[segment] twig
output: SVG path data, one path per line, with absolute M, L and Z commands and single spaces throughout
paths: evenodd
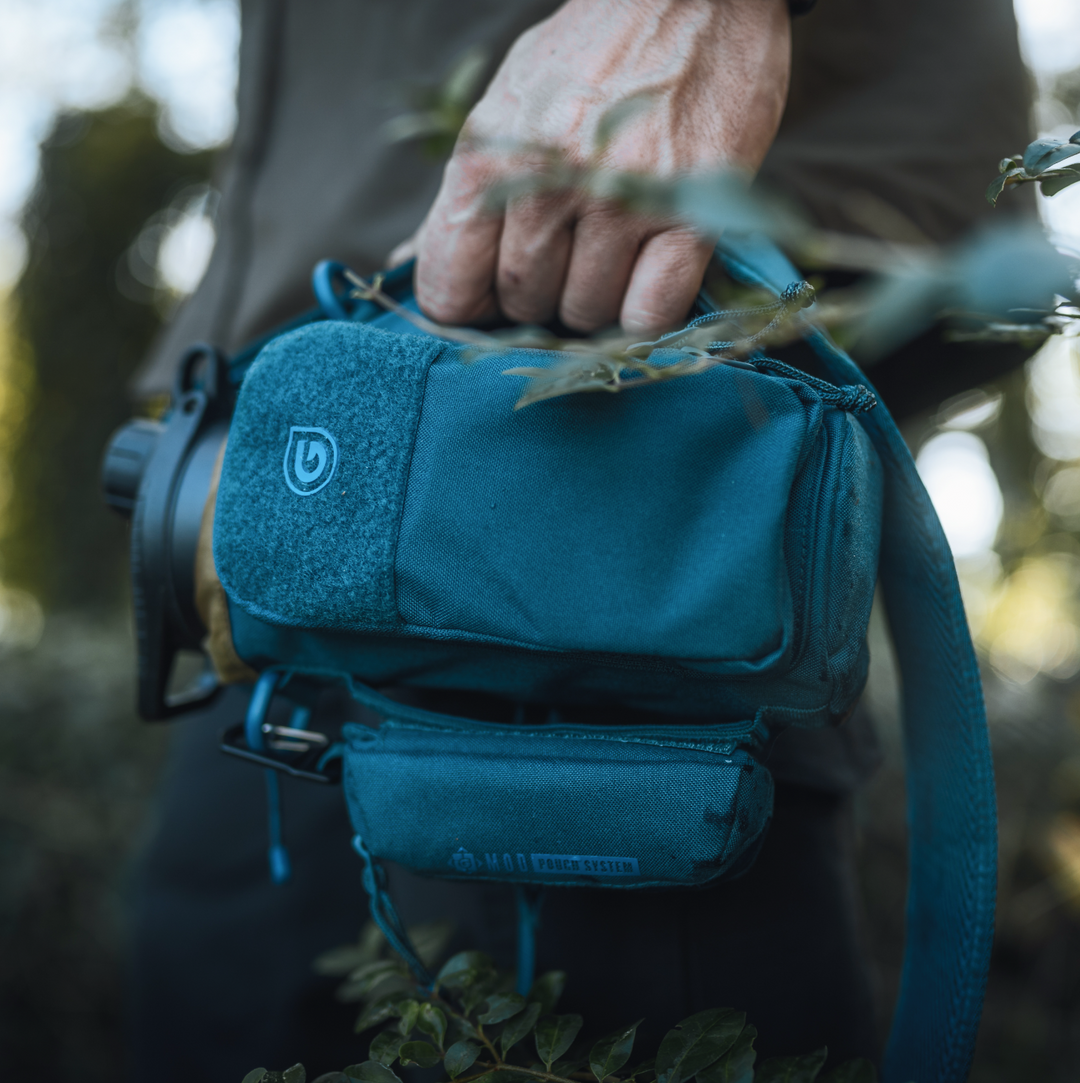
M 493 336 L 463 328 L 444 326 L 406 308 L 380 289 L 381 279 L 378 275 L 375 281 L 370 284 L 348 269 L 344 269 L 344 275 L 353 286 L 355 295 L 360 299 L 372 301 L 411 323 L 428 334 L 476 347 L 495 348 L 500 344 Z

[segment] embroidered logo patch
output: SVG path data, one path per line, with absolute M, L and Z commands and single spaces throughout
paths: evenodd
M 335 439 L 326 429 L 315 427 L 292 426 L 290 430 L 290 436 L 284 459 L 284 472 L 286 481 L 290 489 L 299 496 L 312 495 L 326 486 L 334 475 L 338 461 L 338 451 Z

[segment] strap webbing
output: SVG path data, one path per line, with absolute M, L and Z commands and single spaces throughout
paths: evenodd
M 881 401 L 875 410 L 858 416 L 881 458 L 886 476 L 879 574 L 903 683 L 903 717 L 909 837 L 909 875 L 905 952 L 899 996 L 883 1067 L 882 1083 L 961 1083 L 968 1078 L 979 1023 L 993 937 L 997 871 L 997 823 L 993 768 L 979 671 L 966 620 L 952 555 L 939 521 L 898 428 Z M 725 236 L 717 252 L 735 278 L 779 292 L 802 277 L 770 242 L 758 235 Z M 852 360 L 811 324 L 807 339 L 831 381 L 873 387 Z

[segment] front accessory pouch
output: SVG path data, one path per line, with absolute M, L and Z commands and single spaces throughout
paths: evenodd
M 736 875 L 750 866 L 763 840 L 772 814 L 773 780 L 757 758 L 767 733 L 759 723 L 724 725 L 585 726 L 563 724 L 555 714 L 544 726 L 482 723 L 403 706 L 353 684 L 353 695 L 383 716 L 378 729 L 352 723 L 345 728 L 344 785 L 353 825 L 370 852 L 428 876 L 544 885 L 649 888 L 698 886 Z

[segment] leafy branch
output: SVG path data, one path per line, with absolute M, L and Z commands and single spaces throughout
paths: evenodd
M 527 376 L 529 381 L 514 408 L 519 409 L 532 403 L 572 393 L 602 391 L 611 393 L 694 375 L 747 356 L 765 346 L 786 343 L 805 332 L 792 324 L 794 316 L 813 303 L 814 289 L 804 282 L 786 291 L 780 299 L 735 310 L 702 316 L 688 327 L 645 343 L 620 335 L 595 336 L 584 339 L 561 339 L 538 327 L 520 327 L 492 334 L 439 324 L 403 306 L 383 291 L 381 274 L 367 282 L 348 270 L 344 271 L 356 298 L 379 304 L 425 332 L 468 346 L 467 362 L 485 353 L 519 349 L 547 350 L 559 353 L 561 359 L 549 367 L 523 366 L 506 369 L 504 375 Z M 659 350 L 669 354 L 658 364 L 649 360 Z
M 314 1083 L 402 1083 L 393 1066 L 433 1069 L 441 1065 L 446 1079 L 459 1083 L 681 1083 L 876 1083 L 876 1072 L 868 1060 L 849 1061 L 820 1076 L 828 1055 L 824 1048 L 803 1056 L 775 1058 L 756 1066 L 756 1030 L 739 1011 L 721 1008 L 699 1012 L 680 1022 L 664 1036 L 654 1056 L 629 1068 L 641 1020 L 597 1038 L 581 1038 L 585 1020 L 577 1013 L 555 1014 L 567 977 L 559 970 L 539 976 L 526 997 L 513 992 L 514 976 L 498 972 L 488 957 L 472 950 L 456 954 L 441 967 L 432 989 L 419 986 L 406 967 L 389 949 L 377 928 L 369 923 L 356 943 L 332 950 L 315 961 L 318 972 L 345 978 L 337 993 L 341 1000 L 363 1004 L 354 1029 L 360 1033 L 383 1027 L 370 1041 L 367 1060 L 319 1077 Z M 444 922 L 409 930 L 418 954 L 430 965 L 444 950 L 452 929 Z M 307 1083 L 302 1064 L 280 1072 L 257 1068 L 244 1077 L 243 1083 Z
M 1080 163 L 1064 164 L 1080 155 L 1080 130 L 1065 140 L 1043 138 L 1030 143 L 1023 154 L 1003 159 L 999 164 L 999 175 L 988 187 L 986 195 L 989 202 L 996 206 L 998 200 L 1007 187 L 1016 186 L 1028 183 L 1039 183 L 1043 196 L 1052 196 L 1080 180 Z
M 1075 293 L 1075 273 L 1034 224 L 1001 223 L 947 249 L 930 243 L 896 209 L 870 199 L 861 223 L 873 236 L 856 236 L 815 228 L 782 202 L 750 187 L 749 178 L 731 171 L 662 177 L 612 169 L 605 164 L 607 148 L 618 129 L 650 105 L 647 93 L 616 104 L 600 122 L 588 161 L 575 163 L 554 147 L 504 144 L 464 132 L 469 149 L 507 158 L 506 176 L 488 191 L 488 209 L 499 214 L 512 201 L 534 195 L 580 193 L 656 220 L 682 222 L 706 236 L 759 231 L 784 245 L 801 266 L 812 269 L 839 268 L 867 272 L 860 285 L 827 291 L 817 298 L 807 289 L 801 301 L 814 304 L 813 322 L 831 332 L 865 364 L 871 364 L 940 321 L 946 322 L 946 337 L 958 341 L 1016 342 L 1034 348 L 1052 334 L 1069 333 L 1077 327 L 1078 310 L 1066 299 Z M 356 296 L 372 300 L 429 333 L 466 346 L 465 362 L 487 352 L 526 349 L 558 352 L 554 365 L 515 366 L 506 373 L 529 378 L 515 408 L 573 392 L 616 392 L 695 375 L 804 336 L 808 326 L 800 304 L 777 311 L 765 305 L 737 307 L 713 327 L 697 327 L 676 343 L 668 336 L 644 344 L 610 331 L 579 339 L 563 339 L 538 326 L 486 332 L 441 325 L 407 309 L 383 291 L 378 277 L 369 283 L 350 275 Z M 1038 140 L 1021 155 L 1005 160 L 987 195 L 994 203 L 1007 186 L 1036 180 L 1049 195 L 1080 179 L 1080 131 L 1068 141 Z M 439 92 L 441 101 L 459 104 L 439 114 L 447 125 L 453 112 L 455 138 L 467 115 L 464 72 L 481 70 L 477 62 L 463 59 Z M 426 131 L 415 116 L 402 119 L 394 138 L 419 138 Z M 678 351 L 653 358 L 658 349 Z
M 490 55 L 485 49 L 475 46 L 466 50 L 452 65 L 441 85 L 409 87 L 413 110 L 388 120 L 383 129 L 384 138 L 390 143 L 420 140 L 424 151 L 431 157 L 441 158 L 449 154 L 481 90 L 481 80 L 489 65 Z

